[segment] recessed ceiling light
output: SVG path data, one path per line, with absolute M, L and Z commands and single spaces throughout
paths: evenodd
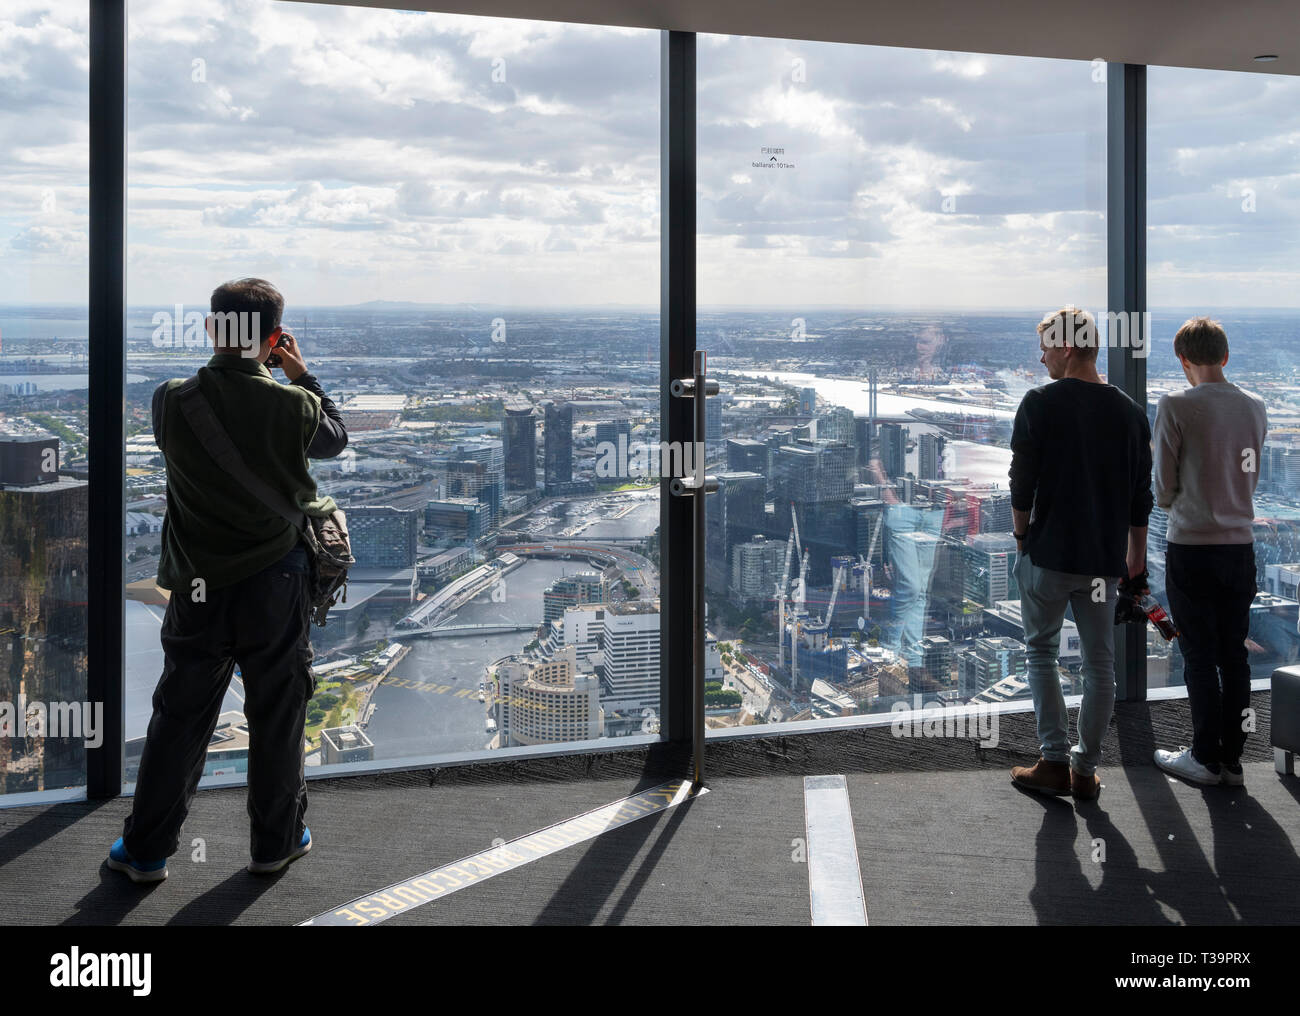
M 1274 54 L 1264 54 L 1262 55 L 1258 55 L 1253 58 L 1256 62 L 1268 62 L 1275 61 L 1279 59 L 1278 55 Z

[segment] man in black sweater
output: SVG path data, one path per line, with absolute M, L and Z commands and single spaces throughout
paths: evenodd
M 1027 392 L 1017 412 L 1011 442 L 1010 488 L 1018 553 L 1016 568 L 1028 656 L 1028 678 L 1036 714 L 1041 757 L 1033 767 L 1013 767 L 1011 776 L 1018 785 L 1040 792 L 1091 799 L 1099 794 L 1101 745 L 1114 705 L 1113 633 L 1116 590 L 1120 578 L 1144 572 L 1147 525 L 1152 505 L 1150 428 L 1143 410 L 1119 389 L 1102 381 L 1097 371 L 1098 339 L 1095 322 L 1088 312 L 1068 307 L 1046 316 L 1038 326 L 1041 358 L 1053 382 Z M 1084 688 L 1078 719 L 1078 745 L 1069 747 L 1068 718 L 1058 668 L 1061 629 L 1068 607 L 1079 630 Z

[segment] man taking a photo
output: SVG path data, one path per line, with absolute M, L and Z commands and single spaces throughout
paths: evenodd
M 1113 652 L 1115 598 L 1119 578 L 1143 573 L 1148 516 L 1152 507 L 1150 429 L 1142 409 L 1119 389 L 1102 381 L 1097 370 L 1098 340 L 1095 322 L 1089 313 L 1069 306 L 1047 315 L 1037 326 L 1041 358 L 1053 382 L 1027 392 L 1015 416 L 1011 445 L 1010 489 L 1018 554 L 1016 569 L 1028 657 L 1028 680 L 1034 704 L 1042 755 L 1034 766 L 1012 768 L 1012 779 L 1021 787 L 1049 794 L 1096 799 L 1101 785 L 1096 770 L 1115 699 Z M 1060 632 L 1068 607 L 1079 630 L 1084 688 L 1078 719 L 1078 745 L 1069 746 L 1067 713 L 1058 670 Z
M 153 436 L 166 461 L 168 494 L 157 585 L 171 592 L 160 636 L 166 663 L 156 690 L 131 813 L 107 863 L 139 883 L 167 877 L 166 859 L 178 850 L 180 830 L 202 775 L 207 751 L 235 665 L 241 668 L 249 735 L 247 771 L 252 873 L 276 872 L 311 849 L 311 834 L 305 825 L 304 732 L 307 704 L 315 689 L 309 633 L 311 561 L 299 530 L 225 471 L 191 426 L 178 394 L 182 378 L 161 384 L 153 397 Z M 252 474 L 308 515 L 325 516 L 335 509 L 333 500 L 318 493 L 307 459 L 336 457 L 348 444 L 340 413 L 308 370 L 295 340 L 280 325 L 285 301 L 273 285 L 258 278 L 226 282 L 213 292 L 206 326 L 216 352 L 196 376 L 199 390 Z M 273 350 L 290 384 L 277 383 L 266 364 Z

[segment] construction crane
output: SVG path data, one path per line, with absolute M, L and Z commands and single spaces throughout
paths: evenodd
M 865 566 L 864 572 L 863 613 L 864 621 L 870 621 L 870 598 L 874 579 L 873 568 L 874 553 L 883 520 L 883 511 L 877 515 L 867 555 L 863 562 Z
M 798 687 L 798 662 L 797 641 L 800 636 L 800 617 L 804 610 L 806 587 L 806 575 L 809 556 L 809 550 L 805 549 L 801 558 L 795 607 L 791 627 L 791 686 L 793 691 Z
M 823 623 L 826 627 L 828 639 L 830 634 L 830 625 L 845 566 L 841 565 L 835 569 L 833 580 L 832 591 Z
M 791 562 L 791 557 L 794 541 L 794 534 L 793 529 L 787 540 L 782 577 L 776 588 L 776 595 L 778 603 L 778 661 L 780 667 L 784 668 L 784 639 L 785 601 L 787 596 Z

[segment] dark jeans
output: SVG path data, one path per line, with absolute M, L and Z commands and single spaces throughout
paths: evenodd
M 241 667 L 249 741 L 247 783 L 251 858 L 258 862 L 279 860 L 297 848 L 303 834 L 307 796 L 304 775 L 304 732 L 307 704 L 315 690 L 309 632 L 308 556 L 301 544 L 279 561 L 257 574 L 226 588 L 207 591 L 205 602 L 194 602 L 190 589 L 173 590 L 160 633 L 166 662 L 152 699 L 153 711 L 141 760 L 132 813 L 124 823 L 124 846 L 133 857 L 145 861 L 159 860 L 178 851 L 179 835 L 203 772 L 206 754 L 235 665 Z
M 1179 646 L 1184 658 L 1184 674 L 1194 731 L 1192 751 L 1197 761 L 1208 766 L 1239 761 L 1246 738 L 1242 716 L 1250 702 L 1250 667 L 1245 643 L 1249 628 L 1249 612 L 1256 590 L 1253 544 L 1187 545 L 1169 543 L 1166 560 L 1166 585 L 1171 615 L 1179 631 Z

